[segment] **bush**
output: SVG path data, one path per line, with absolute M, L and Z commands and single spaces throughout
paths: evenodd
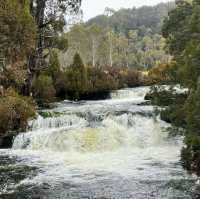
M 118 81 L 112 76 L 108 70 L 99 69 L 99 68 L 88 67 L 87 69 L 88 73 L 88 88 L 87 92 L 98 92 L 109 91 L 117 89 L 118 85 Z
M 4 136 L 10 131 L 24 131 L 26 128 L 28 119 L 35 116 L 36 110 L 36 106 L 34 102 L 31 98 L 21 96 L 11 89 L 8 89 L 5 93 L 3 97 L 0 98 L 0 137 Z
M 171 64 L 164 64 L 166 63 L 160 64 L 150 69 L 148 75 L 148 80 L 149 84 L 166 84 L 177 83 L 177 79 L 176 68 L 177 68 L 176 63 L 172 62 Z
M 118 77 L 117 77 L 119 81 L 119 86 L 120 88 L 129 87 L 135 87 L 141 85 L 142 85 L 142 83 L 140 79 L 141 74 L 136 69 L 132 69 L 128 68 L 130 69 L 125 69 L 118 71 Z
M 200 135 L 194 135 L 188 134 L 190 135 L 186 136 L 185 141 L 186 147 L 183 148 L 182 151 L 181 155 L 183 164 L 183 166 L 189 170 L 196 171 L 198 175 L 199 173 L 200 175 Z
M 188 96 L 188 94 L 186 93 L 180 93 L 180 94 L 173 90 L 173 87 L 169 89 L 166 89 L 165 86 L 152 86 L 150 92 L 146 94 L 145 99 L 147 100 L 151 100 L 151 102 L 153 105 L 164 106 L 179 105 L 183 105 L 185 102 Z
M 75 100 L 79 100 L 81 95 L 87 90 L 87 71 L 79 54 L 75 54 L 73 62 L 73 64 L 67 69 L 65 73 L 67 81 L 66 82 L 67 93 L 69 98 Z
M 190 95 L 187 100 L 184 107 L 185 109 L 186 115 L 187 129 L 186 127 L 187 133 L 187 137 L 186 135 L 185 142 L 186 146 L 182 151 L 182 160 L 184 165 L 187 169 L 195 171 L 199 174 L 200 174 L 200 78 L 198 79 L 196 89 L 191 92 Z
M 34 79 L 33 84 L 33 92 L 34 96 L 39 104 L 44 105 L 47 103 L 53 102 L 55 99 L 56 91 L 53 85 L 53 81 L 51 76 L 48 76 L 44 74 L 40 74 L 39 76 Z
M 67 76 L 68 76 L 66 72 L 59 72 L 56 77 L 56 79 L 54 83 L 54 85 L 56 92 L 56 97 L 57 97 L 64 100 L 65 99 L 67 98 L 67 91 L 68 81 Z
M 197 134 L 200 135 L 200 77 L 197 83 L 197 89 L 192 91 L 185 104 L 185 108 L 187 116 L 187 118 L 186 116 L 188 126 L 187 127 L 188 131 L 193 134 Z

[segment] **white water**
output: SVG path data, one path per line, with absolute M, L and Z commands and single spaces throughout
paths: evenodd
M 154 115 L 152 106 L 140 106 L 138 103 L 144 102 L 144 97 L 149 88 L 145 87 L 141 88 L 129 89 L 120 90 L 112 94 L 112 99 L 101 101 L 90 101 L 79 103 L 73 103 L 66 101 L 62 103 L 58 103 L 53 110 L 49 110 L 52 114 L 56 112 L 55 117 L 45 119 L 40 116 L 35 120 L 30 122 L 29 132 L 21 134 L 15 138 L 12 151 L 2 151 L 11 157 L 15 156 L 20 157 L 21 161 L 19 164 L 34 166 L 40 168 L 40 172 L 34 177 L 24 179 L 17 184 L 12 189 L 30 184 L 33 186 L 47 184 L 54 190 L 48 198 L 56 198 L 54 194 L 60 198 L 126 198 L 175 198 L 179 196 L 182 198 L 190 198 L 187 194 L 182 191 L 165 188 L 167 182 L 175 180 L 181 180 L 192 179 L 192 177 L 186 174 L 178 163 L 180 158 L 180 152 L 182 145 L 182 137 L 169 138 L 167 129 L 170 125 L 160 120 L 158 116 Z M 62 187 L 68 182 L 74 185 L 66 190 Z M 154 196 L 147 195 L 155 191 Z M 151 181 L 151 186 L 147 184 Z

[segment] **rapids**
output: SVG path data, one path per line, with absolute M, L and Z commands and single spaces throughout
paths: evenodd
M 160 120 L 159 115 L 155 114 L 153 106 L 144 105 L 144 96 L 149 91 L 149 87 L 138 87 L 140 88 L 124 89 L 111 93 L 111 99 L 99 101 L 87 101 L 77 102 L 65 101 L 55 104 L 55 108 L 42 111 L 48 113 L 49 117 L 45 118 L 39 115 L 36 119 L 29 122 L 29 126 L 27 132 L 19 134 L 14 140 L 12 149 L 8 150 L 0 150 L 0 199 L 6 199 L 76 199 L 177 199 L 175 198 L 189 199 L 198 198 L 200 193 L 199 179 L 194 175 L 189 174 L 184 171 L 180 162 L 180 152 L 183 145 L 183 137 L 179 136 L 175 137 L 171 137 L 169 133 L 170 125 Z

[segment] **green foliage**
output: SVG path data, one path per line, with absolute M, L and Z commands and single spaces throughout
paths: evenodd
M 200 10 L 200 6 L 193 2 L 193 4 L 189 3 L 185 1 L 180 1 L 183 3 L 178 3 L 176 9 L 169 13 L 169 18 L 165 22 L 163 28 L 163 35 L 167 40 L 167 46 L 170 52 L 174 57 L 177 67 L 177 79 L 179 79 L 179 82 L 188 87 L 191 88 L 195 87 L 199 74 L 200 76 L 199 59 L 200 54 L 199 39 L 200 31 L 198 27 L 200 26 L 200 16 L 199 14 Z
M 134 87 L 143 85 L 143 81 L 141 79 L 141 75 L 139 71 L 133 68 L 127 68 L 122 70 L 118 69 L 120 70 L 115 70 L 113 73 L 113 77 L 114 77 L 118 80 L 118 84 L 119 88 L 130 87 Z
M 197 89 L 191 92 L 190 95 L 187 100 L 185 105 L 185 109 L 187 114 L 185 115 L 187 115 L 186 120 L 187 118 L 188 129 L 187 127 L 188 132 L 193 134 L 200 135 L 200 77 L 197 84 Z
M 191 171 L 195 171 L 196 173 L 200 175 L 200 146 L 200 136 L 198 135 L 193 135 L 189 134 L 191 135 L 186 136 L 185 141 L 186 145 L 182 150 L 182 158 L 183 166 L 187 169 Z
M 29 5 L 27 0 L 23 1 L 17 0 L 6 0 L 1 2 L 0 11 L 0 46 L 2 54 L 6 57 L 8 63 L 15 63 L 15 62 L 25 58 L 32 51 L 34 47 L 36 35 L 36 27 L 34 21 L 29 12 Z
M 41 116 L 44 118 L 52 118 L 50 117 L 54 118 L 52 117 L 58 117 L 62 115 L 64 113 L 57 112 L 53 112 L 49 111 L 51 112 L 44 111 L 40 111 L 39 114 Z
M 159 65 L 154 67 L 149 70 L 148 74 L 148 78 L 149 84 L 163 84 L 176 83 L 176 80 L 174 78 L 175 74 L 174 73 L 175 69 L 175 65 L 173 64 L 166 64 L 162 63 L 164 64 L 159 64 Z
M 79 99 L 81 94 L 86 91 L 87 87 L 87 72 L 82 60 L 79 54 L 76 53 L 74 57 L 74 59 L 73 63 L 67 73 L 67 79 L 69 80 L 68 89 L 73 95 L 73 96 L 75 99 Z
M 168 90 L 165 86 L 159 85 L 161 86 L 155 85 L 157 86 L 152 86 L 150 92 L 146 95 L 145 99 L 147 100 L 151 100 L 153 105 L 155 105 L 162 106 L 162 107 L 174 105 L 178 104 L 182 104 L 187 98 L 188 95 L 187 92 L 183 93 L 177 93 L 173 86 L 169 87 L 169 89 Z
M 74 57 L 73 64 L 69 67 L 67 67 L 64 71 L 60 71 L 57 75 L 55 79 L 54 85 L 56 90 L 57 97 L 64 99 L 66 98 L 74 100 L 86 99 L 90 99 L 94 97 L 95 99 L 104 98 L 108 96 L 111 90 L 114 90 L 118 88 L 128 87 L 132 87 L 137 86 L 142 84 L 142 80 L 140 78 L 141 75 L 139 71 L 135 69 L 126 68 L 124 69 L 120 69 L 108 67 L 101 68 L 97 67 L 89 66 L 85 66 L 79 54 L 76 53 Z
M 108 92 L 112 90 L 114 90 L 118 87 L 118 83 L 116 79 L 115 80 L 109 71 L 96 68 L 93 68 L 91 67 L 87 69 L 88 71 L 88 92 Z
M 171 59 L 165 52 L 163 47 L 164 47 L 165 40 L 158 34 L 153 34 L 142 36 L 139 35 L 137 30 L 130 30 L 127 35 L 123 33 L 119 33 L 115 32 L 111 29 L 107 28 L 101 28 L 100 26 L 94 25 L 88 27 L 84 25 L 77 25 L 70 30 L 66 35 L 68 39 L 69 43 L 69 48 L 67 53 L 62 55 L 65 61 L 62 65 L 66 65 L 66 59 L 69 66 L 72 61 L 72 58 L 77 50 L 82 57 L 85 64 L 99 67 L 110 66 L 125 68 L 126 67 L 146 67 L 150 68 L 163 62 L 167 62 Z
M 27 123 L 28 119 L 29 119 L 35 116 L 36 110 L 36 106 L 32 99 L 30 98 L 21 96 L 11 89 L 9 89 L 5 91 L 5 95 L 0 98 L 0 137 L 3 136 L 8 135 L 6 134 L 10 132 L 8 131 L 21 131 L 25 130 Z
M 12 87 L 20 92 L 28 76 L 27 65 L 27 58 L 33 50 L 35 46 L 36 34 L 37 29 L 35 25 L 35 22 L 29 11 L 29 0 L 20 1 L 22 0 L 7 0 L 1 1 L 0 12 L 0 66 L 1 70 L 0 79 L 0 84 L 4 86 L 5 88 Z M 2 70 L 2 65 L 3 67 L 3 73 Z M 2 57 L 4 61 L 2 62 Z
M 163 28 L 163 35 L 167 40 L 167 46 L 170 52 L 174 56 L 175 66 L 175 78 L 183 85 L 189 88 L 189 96 L 185 100 L 181 101 L 177 101 L 174 106 L 169 113 L 173 120 L 180 120 L 181 112 L 184 118 L 186 131 L 185 146 L 182 151 L 182 159 L 184 166 L 188 169 L 193 170 L 200 174 L 200 167 L 200 102 L 200 58 L 200 44 L 200 1 L 198 0 L 191 1 L 191 2 L 182 0 L 184 1 L 177 1 L 177 6 L 169 15 L 168 19 L 165 20 Z M 180 125 L 180 123 L 175 123 L 175 125 Z
M 60 71 L 60 64 L 57 51 L 53 50 L 50 51 L 49 62 L 48 67 L 45 71 L 45 74 L 52 77 L 54 81 L 55 81 L 55 80 L 57 76 Z
M 39 76 L 34 79 L 33 84 L 33 90 L 34 96 L 37 100 L 39 104 L 45 105 L 45 103 L 49 103 L 54 101 L 55 99 L 56 92 L 54 87 L 53 85 L 53 81 L 51 76 L 47 76 L 46 74 L 40 74 Z
M 177 5 L 177 7 L 169 13 L 169 17 L 165 19 L 162 29 L 163 36 L 167 39 L 168 48 L 170 53 L 176 56 L 181 56 L 181 55 L 184 50 L 187 43 L 191 36 L 187 26 L 189 19 L 192 13 L 192 8 L 191 4 L 186 1 L 180 1 Z

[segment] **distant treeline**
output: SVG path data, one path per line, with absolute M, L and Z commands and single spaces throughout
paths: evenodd
M 121 67 L 131 67 L 150 68 L 161 63 L 168 63 L 171 57 L 164 51 L 165 41 L 161 34 L 161 29 L 162 23 L 168 12 L 175 7 L 175 3 L 163 3 L 153 7 L 146 6 L 138 9 L 135 8 L 131 9 L 122 9 L 118 11 L 113 11 L 111 16 L 101 15 L 89 20 L 87 23 L 74 26 L 65 36 L 67 38 L 69 46 L 68 50 L 65 54 L 61 56 L 61 65 L 65 66 L 71 64 L 75 53 L 78 52 L 82 57 L 84 64 L 100 67 L 108 66 Z

